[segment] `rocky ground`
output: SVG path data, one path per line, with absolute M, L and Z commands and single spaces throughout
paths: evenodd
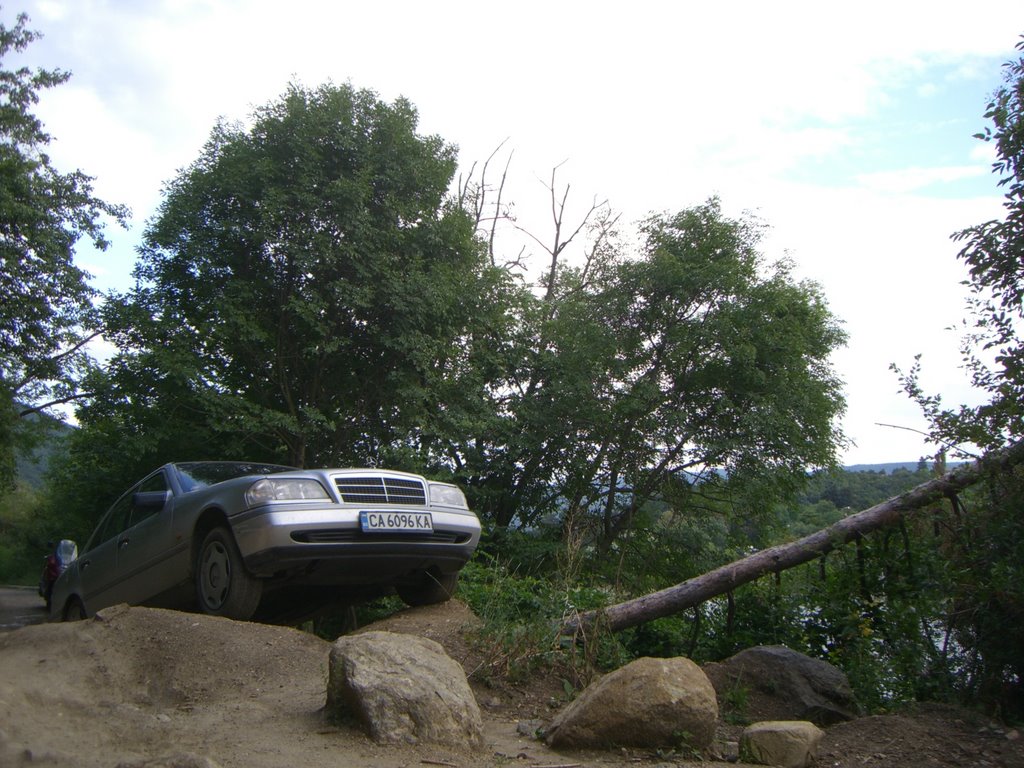
M 330 725 L 323 717 L 329 643 L 297 630 L 152 609 L 117 607 L 88 622 L 29 626 L 0 634 L 0 768 L 36 765 L 83 768 L 140 768 L 144 766 L 259 768 L 349 766 L 385 768 L 412 766 L 560 766 L 716 766 L 725 762 L 663 752 L 554 753 L 532 737 L 532 730 L 551 719 L 568 697 L 561 677 L 547 672 L 509 678 L 493 648 L 482 645 L 474 631 L 476 619 L 463 604 L 455 601 L 442 606 L 404 611 L 371 628 L 413 633 L 439 641 L 467 671 L 484 715 L 486 748 L 473 752 L 428 747 L 404 748 L 376 746 L 354 727 Z M 1000 766 L 1024 768 L 1024 741 L 1018 731 L 957 708 L 931 706 L 897 714 L 862 718 L 828 728 L 817 765 L 844 768 L 871 766 Z M 732 754 L 741 726 L 722 724 L 717 747 L 720 759 Z M 175 762 L 151 762 L 172 755 L 192 755 Z

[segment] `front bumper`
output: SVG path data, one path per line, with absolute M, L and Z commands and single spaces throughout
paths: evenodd
M 285 505 L 274 504 L 251 511 L 230 520 L 245 566 L 256 576 L 310 584 L 376 584 L 394 582 L 432 569 L 446 574 L 458 571 L 473 555 L 480 538 L 480 524 L 474 513 L 434 509 L 398 509 L 372 506 L 358 507 L 302 503 Z M 361 511 L 427 511 L 431 513 L 433 528 L 432 533 L 363 533 L 358 518 Z

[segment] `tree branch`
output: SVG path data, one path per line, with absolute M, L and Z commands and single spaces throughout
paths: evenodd
M 72 355 L 94 339 L 101 335 L 102 331 L 95 331 L 84 338 L 70 348 L 45 360 L 45 364 L 54 364 Z M 23 377 L 13 388 L 13 392 L 16 393 L 29 383 L 37 378 L 37 372 L 41 366 L 37 366 L 32 370 L 28 370 Z
M 19 418 L 22 418 L 32 414 L 39 413 L 50 407 L 88 398 L 95 396 L 96 392 L 87 392 L 83 393 L 79 393 L 48 402 L 44 404 L 21 410 L 18 414 Z

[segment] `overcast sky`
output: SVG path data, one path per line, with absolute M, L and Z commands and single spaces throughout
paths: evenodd
M 990 146 L 971 137 L 985 126 L 984 109 L 1024 28 L 1024 2 L 995 0 L 980 4 L 932 2 L 837 3 L 733 2 L 373 2 L 186 0 L 25 0 L 3 5 L 0 17 L 10 27 L 21 10 L 43 36 L 16 63 L 72 71 L 71 82 L 45 94 L 37 111 L 56 140 L 49 153 L 59 168 L 89 172 L 100 197 L 132 207 L 132 229 L 109 231 L 114 247 L 103 255 L 83 249 L 79 258 L 100 289 L 127 289 L 142 228 L 160 200 L 161 186 L 197 156 L 217 118 L 239 119 L 281 95 L 290 81 L 313 87 L 329 81 L 375 90 L 385 100 L 406 96 L 419 108 L 421 133 L 437 133 L 458 146 L 464 167 L 487 157 L 504 139 L 513 153 L 509 193 L 531 229 L 544 233 L 544 217 L 534 218 L 555 165 L 577 212 L 604 198 L 631 223 L 654 211 L 677 211 L 718 194 L 728 214 L 754 211 L 772 227 L 763 249 L 769 257 L 792 257 L 800 277 L 817 281 L 851 339 L 833 362 L 846 384 L 846 463 L 912 461 L 935 450 L 909 430 L 926 426 L 889 369 L 890 362 L 906 368 L 922 353 L 925 386 L 952 404 L 971 400 L 952 327 L 963 315 L 963 270 L 951 233 L 1002 214 Z

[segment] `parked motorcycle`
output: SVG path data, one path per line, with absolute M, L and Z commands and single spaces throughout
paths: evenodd
M 78 555 L 76 542 L 69 540 L 62 540 L 55 546 L 49 542 L 48 547 L 51 551 L 45 558 L 38 589 L 39 595 L 45 599 L 47 611 L 50 608 L 54 583 L 72 561 L 76 559 Z

